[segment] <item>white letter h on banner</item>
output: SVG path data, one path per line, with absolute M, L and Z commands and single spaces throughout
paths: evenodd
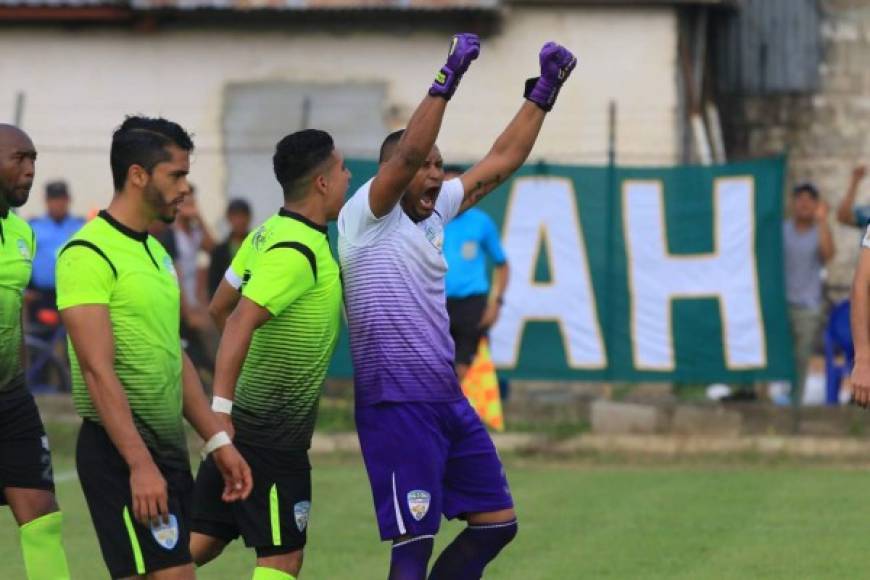
M 754 181 L 750 176 L 718 178 L 714 183 L 714 249 L 713 253 L 676 255 L 670 253 L 667 246 L 663 188 L 660 181 L 624 181 L 623 186 L 623 220 L 628 267 L 632 352 L 635 367 L 639 370 L 664 371 L 675 370 L 671 304 L 674 299 L 714 297 L 718 299 L 722 325 L 725 364 L 731 371 L 766 366 L 766 348 L 755 255 L 755 234 Z

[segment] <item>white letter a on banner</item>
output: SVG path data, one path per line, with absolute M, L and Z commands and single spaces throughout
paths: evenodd
M 543 178 L 520 178 L 515 180 L 506 211 L 503 245 L 510 264 L 510 279 L 501 316 L 490 334 L 493 360 L 497 366 L 510 368 L 516 366 L 526 321 L 549 321 L 558 322 L 569 368 L 594 369 L 607 367 L 607 359 L 596 309 L 596 303 L 590 276 L 586 248 L 577 210 L 573 184 L 568 178 Z M 538 250 L 545 247 L 550 268 L 550 281 L 544 283 L 534 281 Z

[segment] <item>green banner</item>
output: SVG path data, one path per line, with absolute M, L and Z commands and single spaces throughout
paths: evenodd
M 705 382 L 739 383 L 792 377 L 793 365 L 782 268 L 782 202 L 784 159 L 776 158 L 713 167 L 623 168 L 527 165 L 479 204 L 498 223 L 512 272 L 500 320 L 491 332 L 492 356 L 502 375 L 530 379 Z M 344 332 L 330 372 L 334 376 L 352 376 L 347 336 Z M 355 187 L 375 173 L 375 163 L 352 162 Z

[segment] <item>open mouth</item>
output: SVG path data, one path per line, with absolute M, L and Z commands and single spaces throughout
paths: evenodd
M 423 194 L 420 199 L 420 204 L 424 210 L 429 211 L 433 211 L 440 191 L 440 187 L 433 187 L 426 190 Z

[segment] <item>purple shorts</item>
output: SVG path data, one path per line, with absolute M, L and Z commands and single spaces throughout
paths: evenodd
M 465 398 L 459 401 L 440 403 L 416 402 L 383 403 L 356 408 L 356 422 L 361 447 L 371 486 L 381 539 L 390 540 L 406 535 L 415 536 L 438 533 L 442 514 L 450 520 L 468 513 L 483 513 L 513 508 L 513 501 L 503 467 L 490 437 L 476 413 Z

